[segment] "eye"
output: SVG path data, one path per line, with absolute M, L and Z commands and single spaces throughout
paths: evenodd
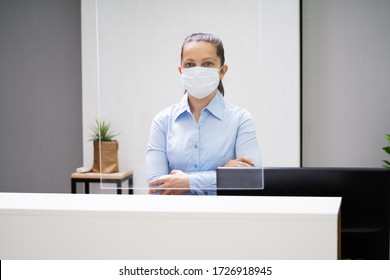
M 185 68 L 189 68 L 194 67 L 194 64 L 192 63 L 185 63 L 184 66 Z
M 202 65 L 205 67 L 213 67 L 214 66 L 213 62 L 206 62 Z

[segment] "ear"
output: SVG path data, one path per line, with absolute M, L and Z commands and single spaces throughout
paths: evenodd
M 228 65 L 224 64 L 222 67 L 222 68 L 219 73 L 220 73 L 220 79 L 222 80 L 224 76 L 228 70 Z
M 181 75 L 182 73 L 182 66 L 178 66 L 178 70 Z

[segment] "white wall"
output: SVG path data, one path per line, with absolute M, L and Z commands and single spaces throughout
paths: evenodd
M 303 1 L 303 148 L 303 166 L 312 166 L 381 167 L 383 159 L 389 158 L 381 148 L 387 145 L 385 135 L 390 132 L 389 106 L 390 102 L 390 81 L 389 77 L 390 69 L 390 1 L 382 0 L 367 1 L 363 0 L 335 0 L 327 1 Z
M 259 129 L 265 166 L 295 167 L 300 166 L 300 77 L 300 13 L 298 0 L 260 0 L 260 34 L 261 38 L 260 51 L 261 57 L 259 66 L 261 71 L 259 79 L 260 85 L 259 97 L 255 97 L 256 103 L 260 108 L 260 123 Z
M 227 100 L 249 110 L 254 117 L 259 141 L 263 155 L 264 166 L 299 166 L 300 161 L 299 92 L 299 0 L 217 0 L 187 1 L 180 0 L 164 1 L 148 0 L 118 1 L 99 0 L 97 10 L 95 0 L 82 0 L 83 103 L 84 166 L 92 166 L 92 143 L 88 141 L 90 133 L 89 128 L 94 119 L 100 115 L 104 119 L 110 120 L 119 132 L 119 163 L 121 169 L 132 169 L 134 173 L 134 184 L 138 187 L 146 187 L 145 157 L 151 121 L 160 110 L 179 101 L 184 91 L 181 84 L 177 67 L 180 63 L 180 50 L 182 42 L 187 35 L 196 32 L 214 33 L 224 41 L 226 62 L 229 66 L 229 71 L 225 77 L 224 82 Z M 99 61 L 99 79 L 97 68 L 97 61 Z

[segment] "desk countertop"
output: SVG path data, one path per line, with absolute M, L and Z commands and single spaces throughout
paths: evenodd
M 338 255 L 338 214 L 341 198 L 331 197 L 289 197 L 179 196 L 140 195 L 128 196 L 69 194 L 44 194 L 0 193 L 0 258 L 7 259 L 159 259 L 213 259 L 217 260 L 236 259 L 336 259 Z
M 282 213 L 297 214 L 316 214 L 333 215 L 338 213 L 341 200 L 339 197 L 274 197 L 212 196 L 169 196 L 149 195 L 117 196 L 98 194 L 94 195 L 74 194 L 43 194 L 21 193 L 0 193 L 0 214 L 9 211 L 15 210 L 28 212 L 32 211 L 47 210 L 57 211 L 112 212 L 129 212 L 170 213 L 174 212 L 187 213 L 234 213 L 238 214 L 243 213 L 259 213 L 278 214 Z

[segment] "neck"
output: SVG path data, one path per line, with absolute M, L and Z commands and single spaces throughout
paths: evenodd
M 193 115 L 195 115 L 199 116 L 202 110 L 206 107 L 207 107 L 210 102 L 214 97 L 216 94 L 217 90 L 215 90 L 209 95 L 202 99 L 197 99 L 188 94 L 188 98 L 191 111 Z

